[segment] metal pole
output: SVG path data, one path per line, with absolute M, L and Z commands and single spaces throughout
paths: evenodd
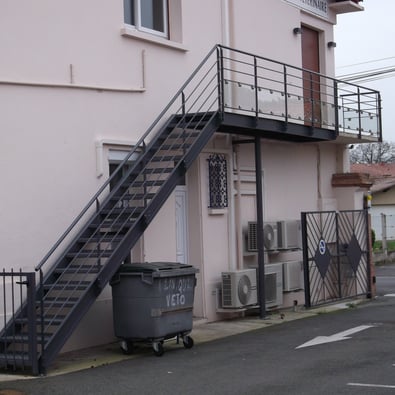
M 254 75 L 255 101 L 255 122 L 256 126 L 258 125 L 259 117 L 259 106 L 258 87 L 258 76 L 257 59 L 258 58 L 254 57 Z
M 265 279 L 264 256 L 263 229 L 263 203 L 262 174 L 261 151 L 261 140 L 259 136 L 255 136 L 255 158 L 256 180 L 256 195 L 257 217 L 257 231 L 258 263 L 258 287 L 259 294 L 258 294 L 260 310 L 260 317 L 261 319 L 265 318 L 266 314 L 265 287 Z
M 338 87 L 338 83 L 335 79 L 334 84 L 334 109 L 335 127 L 335 131 L 337 137 L 339 134 L 339 108 Z
M 288 127 L 288 91 L 287 72 L 287 68 L 285 64 L 283 67 L 284 84 L 284 88 L 285 108 L 285 117 L 284 121 L 286 126 L 285 128 L 287 131 Z
M 306 216 L 308 215 L 304 212 L 302 212 L 301 215 L 302 240 L 303 261 L 304 273 L 304 279 L 305 301 L 305 307 L 310 308 L 311 306 L 310 280 L 309 265 L 308 247 L 307 232 L 307 221 Z
M 361 138 L 362 134 L 362 127 L 361 110 L 361 98 L 360 89 L 358 86 L 358 99 L 357 103 L 358 107 L 358 131 L 359 129 L 358 137 Z
M 218 90 L 218 107 L 221 117 L 222 120 L 224 116 L 225 98 L 225 89 L 224 85 L 225 81 L 224 74 L 225 76 L 224 63 L 223 54 L 223 50 L 221 47 L 217 48 L 217 68 Z
M 37 329 L 36 306 L 36 291 L 35 272 L 31 273 L 26 273 L 27 297 L 27 310 L 28 326 L 29 348 L 29 357 L 31 361 L 32 371 L 33 375 L 39 375 L 39 370 L 37 348 L 38 344 L 37 339 Z
M 386 214 L 382 213 L 381 214 L 381 218 L 382 236 L 382 250 L 385 256 L 389 255 L 388 254 L 387 239 L 387 227 Z
M 335 218 L 335 224 L 336 244 L 336 253 L 337 257 L 336 262 L 337 266 L 338 286 L 338 298 L 342 298 L 342 273 L 341 266 L 340 247 L 339 226 L 339 212 L 334 212 Z M 346 251 L 342 251 L 342 256 L 346 255 Z
M 376 283 L 374 267 L 372 256 L 373 248 L 372 242 L 371 219 L 371 215 L 367 209 L 364 210 L 365 216 L 367 236 L 367 244 L 366 248 L 367 252 L 367 274 L 368 280 L 367 285 L 368 289 L 367 296 L 369 298 L 374 298 L 376 295 Z

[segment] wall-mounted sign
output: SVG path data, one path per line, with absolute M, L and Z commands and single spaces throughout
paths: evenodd
M 286 0 L 286 1 L 295 5 L 302 9 L 323 17 L 327 18 L 328 16 L 328 0 Z

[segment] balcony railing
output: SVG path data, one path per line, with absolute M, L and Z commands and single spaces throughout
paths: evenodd
M 358 139 L 370 139 L 374 141 L 381 141 L 382 137 L 381 126 L 381 105 L 380 92 L 346 82 L 311 71 L 282 63 L 259 56 L 220 46 L 219 50 L 221 77 L 223 92 L 223 111 L 252 115 L 261 118 L 268 118 L 283 121 L 287 123 L 296 123 L 313 127 L 333 130 L 335 137 L 343 134 L 353 136 Z

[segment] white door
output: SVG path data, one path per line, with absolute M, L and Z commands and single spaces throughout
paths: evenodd
M 188 259 L 188 252 L 187 221 L 187 191 L 185 186 L 177 186 L 175 192 L 175 198 L 176 232 L 176 248 L 177 262 L 181 263 L 186 264 Z

